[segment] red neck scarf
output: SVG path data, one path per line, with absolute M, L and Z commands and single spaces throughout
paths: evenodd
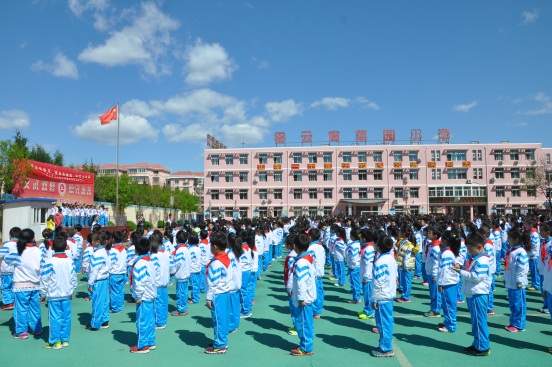
M 208 276 L 209 267 L 213 261 L 217 260 L 221 262 L 226 268 L 229 268 L 230 264 L 230 260 L 228 254 L 224 252 L 220 252 L 212 258 L 210 262 L 207 264 L 206 269 L 206 276 Z
M 114 249 L 120 252 L 122 252 L 124 250 L 124 246 L 123 245 L 119 243 L 120 244 L 116 244 L 112 246 L 112 249 Z
M 291 269 L 291 273 L 293 273 L 297 264 L 298 260 L 303 259 L 307 260 L 310 264 L 313 264 L 314 260 L 312 256 L 308 253 L 306 252 L 296 257 L 295 261 Z
M 437 240 L 434 240 L 427 246 L 425 250 L 425 255 L 427 259 L 428 252 L 430 247 L 440 246 L 440 240 L 436 239 Z
M 64 253 L 56 253 L 52 256 L 54 257 L 59 258 L 68 258 L 68 256 Z
M 374 247 L 373 246 L 373 242 L 368 242 L 364 244 L 363 244 L 360 251 L 360 256 L 362 257 L 364 253 L 366 248 L 370 246 Z
M 505 262 L 505 268 L 508 269 L 509 269 L 510 261 L 510 255 L 513 249 L 514 250 L 520 248 L 520 245 L 519 245 L 512 247 L 508 248 L 506 255 Z
M 177 250 L 181 247 L 187 247 L 186 243 L 182 243 L 178 244 L 175 248 L 175 249 L 172 254 L 172 256 L 175 256 Z
M 130 284 L 132 287 L 133 281 L 133 271 L 135 266 L 140 259 L 142 259 L 146 261 L 150 261 L 151 260 L 149 255 L 147 254 L 146 254 L 138 257 L 132 266 L 129 278 Z

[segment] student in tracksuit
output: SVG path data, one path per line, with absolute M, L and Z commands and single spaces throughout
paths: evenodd
M 484 245 L 488 234 L 478 229 L 477 232 L 469 235 L 466 239 L 466 244 L 468 251 L 472 258 L 466 262 L 463 268 L 457 263 L 455 268 L 463 279 L 463 290 L 467 299 L 468 308 L 470 312 L 472 328 L 472 333 L 474 340 L 472 344 L 464 349 L 467 354 L 477 356 L 486 356 L 490 354 L 490 350 L 489 331 L 487 321 L 487 311 L 492 280 L 491 275 L 493 269 L 489 261 L 489 256 L 486 252 Z
M 411 279 L 418 279 L 422 278 L 422 265 L 423 243 L 423 232 L 422 227 L 420 223 L 415 223 L 412 227 L 413 233 L 416 240 L 416 244 L 420 247 L 420 251 L 416 254 L 415 258 L 415 262 L 414 275 Z
M 261 277 L 264 270 L 264 247 L 263 232 L 260 227 L 256 227 L 255 230 L 255 250 L 256 248 L 255 257 L 257 260 L 257 269 L 258 269 L 256 274 L 257 280 L 261 280 Z
M 199 244 L 201 260 L 200 283 L 200 292 L 205 294 L 206 290 L 206 267 L 212 257 L 211 251 L 210 250 L 210 246 L 208 234 L 207 230 L 204 229 L 199 232 L 200 238 L 200 242 Z
M 75 265 L 75 270 L 78 274 L 80 271 L 82 262 L 83 250 L 83 238 L 80 232 L 82 229 L 82 225 L 79 224 L 74 227 L 76 233 L 72 236 L 75 241 L 77 246 L 76 245 L 77 251 L 77 257 Z
M 94 252 L 94 248 L 92 245 L 92 232 L 87 235 L 86 249 L 83 251 L 83 255 L 81 267 L 81 273 L 86 274 L 87 280 L 90 273 L 90 268 L 91 270 L 90 263 L 91 259 Z M 91 301 L 92 297 L 92 293 L 87 290 L 87 296 L 84 297 L 85 301 Z
M 426 246 L 426 260 L 425 269 L 428 277 L 430 300 L 430 311 L 423 314 L 426 317 L 440 317 L 441 301 L 441 296 L 438 290 L 437 278 L 439 267 L 440 245 L 441 230 L 434 226 L 428 228 L 428 238 L 431 242 Z
M 155 329 L 164 329 L 167 323 L 168 307 L 168 303 L 169 299 L 168 294 L 168 285 L 170 281 L 170 270 L 172 258 L 169 251 L 165 247 L 163 243 L 163 236 L 160 231 L 155 231 L 153 235 L 150 237 L 151 253 L 151 262 L 153 263 L 155 270 L 155 283 L 157 290 L 157 295 L 154 302 L 155 318 Z
M 88 289 L 92 296 L 92 306 L 91 319 L 90 323 L 86 325 L 87 329 L 94 331 L 109 327 L 109 271 L 110 261 L 109 250 L 110 244 L 106 244 L 106 235 L 102 232 L 93 233 L 92 240 L 92 244 L 94 251 L 90 260 L 90 271 L 88 275 Z
M 323 310 L 324 298 L 324 293 L 323 280 L 326 257 L 326 252 L 320 240 L 320 230 L 316 228 L 313 228 L 309 230 L 310 243 L 308 251 L 314 259 L 316 290 L 316 299 L 313 303 L 313 313 L 315 319 L 320 319 Z
M 441 250 L 439 262 L 438 281 L 438 290 L 442 296 L 442 305 L 444 316 L 444 323 L 438 325 L 438 331 L 443 332 L 455 332 L 457 327 L 456 319 L 457 309 L 457 286 L 459 279 L 459 273 L 455 270 L 456 260 L 459 255 L 461 240 L 461 233 L 455 228 L 444 232 L 441 238 Z
M 17 339 L 27 339 L 29 335 L 29 329 L 33 335 L 38 336 L 42 334 L 41 312 L 39 299 L 40 277 L 42 255 L 40 249 L 36 246 L 34 232 L 30 229 L 25 229 L 20 232 L 18 240 L 16 244 L 16 251 L 11 253 L 4 258 L 4 262 L 9 266 L 14 266 L 13 281 L 13 290 L 15 298 L 14 312 L 15 330 L 13 337 Z
M 191 274 L 190 270 L 191 262 L 190 253 L 186 243 L 188 236 L 186 232 L 181 230 L 177 234 L 177 245 L 172 255 L 173 259 L 173 262 L 171 266 L 170 273 L 174 276 L 176 283 L 176 296 L 177 300 L 176 305 L 177 310 L 171 312 L 171 316 L 184 316 L 188 315 L 188 282 Z
M 495 252 L 495 263 L 496 261 L 495 277 L 500 277 L 501 273 L 501 264 L 500 259 L 501 261 L 502 245 L 502 238 L 498 221 L 494 220 L 493 223 L 493 229 L 490 237 L 493 243 L 494 248 Z
M 541 277 L 539 273 L 538 266 L 540 254 L 541 242 L 541 238 L 537 227 L 537 223 L 533 221 L 529 224 L 531 227 L 530 232 L 531 250 L 532 251 L 528 252 L 529 258 L 529 268 L 531 279 L 531 286 L 526 289 L 532 291 L 537 290 L 541 291 Z
M 288 329 L 288 335 L 298 335 L 294 327 L 295 323 L 295 316 L 293 301 L 292 297 L 293 275 L 291 271 L 296 258 L 297 254 L 294 249 L 294 242 L 296 235 L 287 235 L 285 242 L 287 251 L 288 249 L 288 254 L 284 261 L 284 285 L 286 289 L 288 296 L 288 300 L 292 322 L 292 327 Z
M 200 289 L 201 267 L 201 251 L 199 247 L 199 237 L 196 231 L 192 231 L 188 236 L 188 247 L 190 255 L 190 279 L 191 293 L 187 303 L 200 303 Z
M 126 262 L 127 266 L 126 271 L 126 281 L 128 285 L 129 280 L 130 272 L 132 265 L 136 256 L 135 251 L 135 245 L 142 237 L 142 233 L 139 233 L 139 231 L 135 231 L 131 233 L 130 238 L 130 244 L 127 249 L 126 256 Z
M 241 241 L 242 254 L 239 258 L 242 272 L 242 284 L 240 289 L 241 311 L 240 318 L 249 318 L 252 314 L 252 297 L 250 285 L 252 275 L 253 261 L 254 261 L 252 251 L 250 245 L 248 233 L 245 231 L 241 231 L 236 241 Z
M 365 227 L 360 233 L 361 248 L 360 251 L 360 277 L 362 282 L 362 286 L 364 299 L 364 310 L 358 313 L 360 319 L 368 319 L 374 316 L 374 311 L 372 307 L 372 290 L 373 270 L 373 266 L 375 251 L 374 243 L 372 241 L 373 236 L 371 231 Z
M 109 275 L 110 305 L 110 311 L 115 314 L 121 313 L 123 311 L 124 299 L 124 288 L 126 277 L 126 263 L 127 257 L 126 250 L 122 244 L 123 234 L 121 231 L 115 231 L 112 238 L 113 244 L 109 252 L 110 258 Z
M 467 260 L 468 257 L 467 248 L 465 244 L 465 234 L 463 230 L 461 233 L 462 236 L 459 253 L 460 254 L 456 257 L 455 264 L 460 264 L 460 266 L 463 266 Z M 465 301 L 464 293 L 462 291 L 462 279 L 463 278 L 459 277 L 457 285 L 457 303 L 464 303 Z
M 49 338 L 44 347 L 48 349 L 58 349 L 69 346 L 69 342 L 71 327 L 71 301 L 73 298 L 73 294 L 77 286 L 77 278 L 74 265 L 71 259 L 65 254 L 66 243 L 63 237 L 59 236 L 54 241 L 53 246 L 54 254 L 43 266 L 40 279 L 40 295 L 42 302 L 48 301 L 49 323 Z
M 491 290 L 489 294 L 488 313 L 489 317 L 495 315 L 494 306 L 494 295 L 493 291 L 495 290 L 495 274 L 497 258 L 496 255 L 495 245 L 491 236 L 491 232 L 490 228 L 486 225 L 481 225 L 481 230 L 485 233 L 486 237 L 484 244 L 485 251 L 489 258 L 489 262 L 491 269 Z
M 4 260 L 6 256 L 13 252 L 16 252 L 17 246 L 16 246 L 21 229 L 18 227 L 14 227 L 10 229 L 9 236 L 9 241 L 4 244 L 0 249 L 1 275 L 2 295 L 2 303 L 1 310 L 12 310 L 14 307 L 14 301 L 15 299 L 13 291 L 13 281 L 14 265 L 8 265 Z
M 393 357 L 394 355 L 392 344 L 393 325 L 394 323 L 393 311 L 394 297 L 396 292 L 397 272 L 397 267 L 396 262 L 391 253 L 393 246 L 393 241 L 388 236 L 383 236 L 378 239 L 377 245 L 378 255 L 373 265 L 373 278 L 372 301 L 372 306 L 375 311 L 375 317 L 377 329 L 379 333 L 379 343 L 378 347 L 372 350 L 371 354 L 376 357 Z
M 293 299 L 295 323 L 294 327 L 298 334 L 300 341 L 299 346 L 291 350 L 292 356 L 307 356 L 313 354 L 314 333 L 313 314 L 312 304 L 316 298 L 316 284 L 315 277 L 314 260 L 308 251 L 310 241 L 306 234 L 300 234 L 295 239 L 294 244 L 294 248 L 297 254 L 291 272 L 293 273 L 292 286 L 292 299 Z
M 232 268 L 228 254 L 225 252 L 227 243 L 225 233 L 214 232 L 211 236 L 211 247 L 209 253 L 212 253 L 213 257 L 207 265 L 205 274 L 207 281 L 206 306 L 210 309 L 213 323 L 214 335 L 214 340 L 213 345 L 205 349 L 205 354 L 222 354 L 226 353 L 228 346 L 229 321 L 228 314 L 230 310 L 230 291 L 233 287 L 232 280 Z
M 345 253 L 346 255 L 346 261 L 348 272 L 348 277 L 351 288 L 352 295 L 352 299 L 347 302 L 353 304 L 357 304 L 361 303 L 360 298 L 360 248 L 359 231 L 357 228 L 353 228 L 350 232 L 350 242 L 347 244 Z
M 227 234 L 227 247 L 226 252 L 229 257 L 232 270 L 232 284 L 233 286 L 230 291 L 230 300 L 229 323 L 229 332 L 231 333 L 236 332 L 240 324 L 241 309 L 240 294 L 240 290 L 242 286 L 242 271 L 241 264 L 239 260 L 241 258 L 243 251 L 241 243 L 241 238 L 238 238 L 235 233 L 231 232 Z
M 549 273 L 552 267 L 551 259 L 552 249 L 552 230 L 549 224 L 542 223 L 539 228 L 542 241 L 540 246 L 538 266 L 538 271 L 541 279 L 541 283 L 543 298 L 543 307 L 538 312 L 545 313 L 550 313 L 551 308 L 549 307 L 550 305 L 549 298 L 545 298 L 546 294 L 546 289 L 551 289 L 550 283 L 546 284 L 544 282 L 548 273 Z M 547 281 L 550 282 L 551 280 Z
M 346 248 L 345 235 L 345 229 L 336 225 L 335 231 L 337 238 L 334 244 L 333 249 L 334 256 L 335 274 L 336 279 L 337 277 L 337 282 L 334 286 L 344 286 L 345 282 L 345 252 Z
M 504 276 L 504 283 L 508 292 L 508 300 L 511 312 L 510 315 L 509 325 L 504 328 L 511 332 L 525 331 L 527 309 L 526 300 L 526 293 L 525 289 L 528 283 L 527 276 L 529 269 L 529 261 L 527 253 L 531 248 L 531 242 L 529 232 L 522 233 L 519 229 L 515 228 L 508 231 L 508 239 L 509 247 L 506 253 Z
M 157 295 L 157 288 L 155 284 L 155 269 L 150 257 L 150 252 L 151 245 L 148 239 L 142 237 L 136 245 L 135 249 L 137 256 L 131 270 L 130 286 L 132 295 L 136 302 L 136 324 L 138 340 L 137 345 L 130 348 L 130 352 L 144 354 L 156 348 L 155 337 L 155 322 L 154 301 Z
M 402 303 L 408 303 L 412 301 L 410 299 L 412 286 L 412 271 L 415 266 L 415 256 L 419 253 L 420 247 L 416 242 L 416 237 L 411 232 L 408 237 L 408 233 L 404 233 L 399 227 L 394 227 L 390 229 L 391 237 L 395 240 L 398 245 L 398 249 L 396 257 L 398 270 L 399 286 L 398 292 L 402 293 L 401 296 L 396 299 L 397 302 Z

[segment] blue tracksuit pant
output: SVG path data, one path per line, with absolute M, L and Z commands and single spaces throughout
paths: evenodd
M 411 271 L 409 270 L 404 269 L 400 269 L 398 270 L 400 277 L 399 276 L 400 284 L 400 289 L 402 290 L 402 294 L 401 298 L 405 300 L 410 300 L 412 285 L 412 278 Z
M 212 304 L 211 314 L 213 322 L 214 336 L 214 342 L 213 344 L 214 348 L 223 348 L 228 346 L 229 320 L 228 316 L 228 312 L 230 307 L 230 293 L 223 293 L 219 294 L 215 294 Z
M 546 292 L 546 296 L 545 303 L 546 308 L 548 308 L 548 310 L 552 310 L 552 294 L 548 292 Z M 550 315 L 552 321 L 552 312 Z
M 177 311 L 181 313 L 184 313 L 188 311 L 188 280 L 177 280 L 176 283 L 176 293 L 177 301 L 176 303 Z
M 493 291 L 495 290 L 495 275 L 493 274 L 491 274 L 492 278 L 491 290 L 489 294 L 488 311 L 489 312 L 494 310 L 494 295 Z
M 298 306 L 294 308 L 295 323 L 294 326 L 298 334 L 300 341 L 299 345 L 300 349 L 306 352 L 313 352 L 314 333 L 313 314 L 312 305 L 308 305 L 304 306 Z
M 341 286 L 345 285 L 346 280 L 345 267 L 344 261 L 337 261 L 336 259 L 335 264 L 335 275 L 337 279 L 337 283 Z
M 386 302 L 377 302 L 377 308 L 375 311 L 375 317 L 376 325 L 378 329 L 379 333 L 379 347 L 381 351 L 386 352 L 393 350 L 392 343 L 392 339 L 394 319 L 393 312 L 393 301 L 388 301 Z
M 363 287 L 364 305 L 363 311 L 366 315 L 370 316 L 374 315 L 374 311 L 372 307 L 372 302 L 371 298 L 372 294 L 372 281 L 367 281 L 366 283 L 361 286 Z
M 168 289 L 165 285 L 164 287 L 157 287 L 157 296 L 154 301 L 155 317 L 155 326 L 161 327 L 166 326 L 167 322 L 168 312 Z
M 154 309 L 154 300 L 143 300 L 141 303 L 136 305 L 136 324 L 138 340 L 137 345 L 138 349 L 141 349 L 147 346 L 147 347 L 154 346 L 156 342 L 155 337 Z
M 415 263 L 414 276 L 418 277 L 419 279 L 422 275 L 422 268 L 421 257 L 421 253 L 418 253 L 415 257 Z
M 268 251 L 263 253 L 263 271 L 265 271 L 267 270 L 270 263 L 270 251 Z
M 101 324 L 109 321 L 109 289 L 108 279 L 104 279 L 95 282 L 93 287 L 92 298 L 92 309 L 91 320 L 90 324 L 92 328 L 100 328 Z
M 70 337 L 71 325 L 71 300 L 67 298 L 60 299 L 48 300 L 49 322 L 49 343 L 54 344 L 57 342 L 68 342 Z
M 259 272 L 255 272 L 251 271 L 250 282 L 249 280 L 248 291 L 249 296 L 250 294 L 251 302 L 254 300 L 255 300 L 255 295 L 257 283 L 257 273 Z M 252 261 L 257 261 L 256 259 Z
M 437 314 L 440 314 L 442 300 L 441 299 L 441 295 L 438 291 L 438 283 L 436 282 L 432 282 L 430 278 L 429 284 L 430 302 L 430 310 Z
M 250 293 L 250 288 L 249 284 L 251 280 L 251 271 L 242 271 L 242 286 L 240 289 L 241 311 L 241 314 L 245 316 L 251 314 L 252 304 L 252 297 Z
M 459 281 L 457 284 L 457 301 L 464 301 L 465 299 L 464 293 L 462 291 L 462 279 L 460 276 Z
M 74 262 L 75 267 L 75 271 L 76 273 L 80 273 L 81 269 L 82 259 L 83 252 L 81 247 L 81 249 L 77 249 L 77 258 Z
M 3 305 L 6 305 L 14 303 L 13 282 L 13 273 L 6 273 L 1 275 L 2 287 L 2 301 Z
M 230 292 L 230 309 L 229 315 L 230 313 L 229 324 L 229 331 L 233 331 L 238 329 L 240 324 L 240 314 L 241 314 L 240 310 L 241 306 L 240 301 L 240 294 L 239 290 Z
M 295 328 L 295 321 L 296 317 L 295 312 L 295 306 L 294 306 L 292 297 L 289 297 L 288 300 L 290 311 L 291 318 L 292 322 L 293 328 Z
M 205 275 L 206 271 L 206 267 L 204 266 L 202 266 L 200 272 L 200 293 L 205 293 L 206 291 L 206 277 Z
M 443 291 L 442 294 L 442 305 L 444 317 L 444 323 L 447 330 L 451 332 L 455 332 L 457 325 L 456 321 L 457 309 L 457 284 L 442 286 Z
M 122 312 L 124 303 L 124 292 L 125 278 L 125 274 L 112 274 L 109 278 L 109 284 L 111 303 L 111 312 L 116 313 Z
M 490 349 L 489 333 L 487 321 L 487 311 L 489 300 L 489 294 L 483 294 L 481 295 L 474 295 L 467 298 L 467 302 L 470 312 L 472 328 L 472 335 L 474 336 L 474 340 L 472 344 L 473 347 L 480 351 L 484 351 Z
M 538 290 L 542 289 L 541 288 L 541 278 L 538 272 L 538 258 L 532 258 L 534 259 L 529 259 L 529 270 L 531 278 L 531 282 L 532 286 Z
M 360 301 L 360 270 L 359 266 L 354 268 L 349 268 L 349 281 L 351 286 L 352 294 L 352 302 L 356 302 Z
M 421 263 L 422 271 L 422 278 L 423 282 L 428 283 L 430 280 L 428 275 L 425 269 L 425 262 L 423 262 Z
M 316 298 L 313 304 L 312 303 L 313 313 L 315 315 L 321 315 L 323 310 L 324 296 L 323 278 L 316 278 L 315 285 L 316 283 Z
M 15 298 L 14 312 L 13 315 L 15 323 L 15 334 L 18 335 L 22 333 L 30 331 L 32 333 L 36 334 L 42 332 L 41 314 L 39 297 L 39 293 L 38 289 L 33 291 L 14 292 Z
M 191 299 L 193 303 L 199 303 L 200 301 L 200 273 L 191 273 L 190 278 L 191 291 L 191 295 L 190 299 Z
M 509 323 L 513 326 L 520 330 L 525 330 L 526 324 L 526 315 L 527 311 L 526 300 L 526 291 L 524 287 L 520 289 L 508 289 L 508 297 L 510 309 L 511 313 Z

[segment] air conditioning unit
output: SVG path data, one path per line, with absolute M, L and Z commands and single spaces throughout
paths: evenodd
M 525 181 L 525 178 L 521 178 L 520 181 L 520 183 L 525 183 L 526 179 Z
M 503 161 L 499 161 L 498 164 L 500 167 L 503 163 Z
M 535 166 L 537 163 L 534 159 L 531 163 L 532 166 Z
M 472 180 L 467 180 L 467 184 L 472 184 Z
M 495 181 L 495 178 L 491 178 L 490 181 L 492 183 L 496 182 Z
M 392 204 L 394 205 L 398 204 L 398 200 L 393 200 Z
M 520 180 L 519 179 L 515 179 L 514 182 L 514 184 L 518 184 Z
M 514 165 L 518 165 L 519 162 L 518 161 L 514 161 L 513 164 Z
M 408 177 L 404 177 L 403 179 L 403 183 L 406 184 L 408 181 Z

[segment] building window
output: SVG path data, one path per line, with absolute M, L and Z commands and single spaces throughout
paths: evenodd
M 374 170 L 374 180 L 382 180 L 383 178 L 383 170 Z
M 352 179 L 352 171 L 350 170 L 343 170 L 343 180 L 346 181 L 351 181 Z
M 302 189 L 294 189 L 293 191 L 294 199 L 302 199 Z
M 520 177 L 520 169 L 518 168 L 512 168 L 511 171 L 511 178 L 514 179 L 519 179 Z
M 409 161 L 412 162 L 417 162 L 418 160 L 418 151 L 409 151 Z
M 268 159 L 268 155 L 264 153 L 263 154 L 259 154 L 259 164 L 267 164 Z
M 482 179 L 483 177 L 483 172 L 482 168 L 474 168 L 473 171 L 473 179 Z
M 315 171 L 309 171 L 308 173 L 309 181 L 317 181 L 317 172 Z
M 530 197 L 536 197 L 537 191 L 535 186 L 528 186 L 527 189 L 527 196 Z
M 419 170 L 417 169 L 410 169 L 409 172 L 409 179 L 412 180 L 418 180 L 418 176 Z
M 505 197 L 505 190 L 503 186 L 497 186 L 496 189 L 496 197 Z
M 377 199 L 383 199 L 383 188 L 374 188 L 374 198 Z
M 519 159 L 519 150 L 515 149 L 514 151 L 514 149 L 510 151 L 510 159 L 514 161 L 518 161 Z
M 234 159 L 233 155 L 226 155 L 225 158 L 226 165 L 233 165 L 234 163 Z
M 281 189 L 274 189 L 274 199 L 277 200 L 275 199 L 280 199 L 280 201 L 283 197 L 283 190 Z
M 268 215 L 268 211 L 267 207 L 259 207 L 259 217 L 262 218 L 266 218 Z
M 343 195 L 344 199 L 352 199 L 352 189 L 350 188 L 344 188 L 343 191 Z
M 211 199 L 214 200 L 219 200 L 219 190 L 211 190 Z
M 317 163 L 317 153 L 313 152 L 309 152 L 311 153 L 308 153 L 308 163 Z
M 326 163 L 332 163 L 332 152 L 323 152 L 323 162 Z
M 293 153 L 293 163 L 297 164 L 301 164 L 302 162 L 302 153 Z
M 393 154 L 394 162 L 402 162 L 403 157 L 402 152 L 403 151 L 394 151 Z
M 281 164 L 282 162 L 282 154 L 280 153 L 276 153 L 273 158 L 274 160 L 274 164 Z
M 267 194 L 267 189 L 259 189 L 259 199 L 264 200 L 266 200 L 268 195 Z
M 247 182 L 248 180 L 248 172 L 240 172 L 239 176 L 240 182 Z
M 361 162 L 367 162 L 367 153 L 364 151 L 360 152 L 358 152 L 358 160 L 359 164 Z
M 374 162 L 382 162 L 383 155 L 381 151 L 375 151 L 373 154 L 373 158 Z
M 267 182 L 267 171 L 259 171 L 259 181 L 262 182 Z
M 466 179 L 467 177 L 467 169 L 448 169 L 447 172 L 447 178 L 450 179 Z
M 247 200 L 248 198 L 248 190 L 244 189 L 241 189 L 239 192 L 240 201 L 241 200 Z
M 410 188 L 410 197 L 413 198 L 419 198 L 419 188 Z
M 404 192 L 403 188 L 394 188 L 394 196 L 396 199 L 403 198 L 404 196 Z
M 503 150 L 494 150 L 494 155 L 495 161 L 503 161 Z
M 431 150 L 431 161 L 440 161 L 441 159 L 441 152 L 438 150 Z
M 482 150 L 472 150 L 472 160 L 475 161 L 482 161 Z
M 282 175 L 283 177 L 282 171 L 274 171 L 274 181 L 277 182 L 281 182 L 282 180 Z
M 309 189 L 309 199 L 317 199 L 317 190 L 316 188 L 314 188 Z
M 351 152 L 349 151 L 345 152 L 343 152 L 342 159 L 343 157 L 343 162 L 347 162 L 345 163 L 351 162 Z
M 495 168 L 495 178 L 498 179 L 503 179 L 504 177 L 504 169 L 502 168 Z
M 546 163 L 549 164 L 551 163 L 551 155 L 552 154 L 548 153 L 546 155 Z
M 295 182 L 303 181 L 302 180 L 302 172 L 300 171 L 293 171 L 293 178 Z
M 526 171 L 526 178 L 529 179 L 534 179 L 536 175 L 536 171 L 535 168 L 531 167 L 528 167 Z
M 330 170 L 325 170 L 323 174 L 324 181 L 332 181 L 332 171 Z
M 326 216 L 331 216 L 332 214 L 332 208 L 330 207 L 324 207 L 323 212 L 325 217 Z
M 211 173 L 211 182 L 219 182 L 219 174 L 217 173 Z
M 512 196 L 515 197 L 520 197 L 521 195 L 521 191 L 519 186 L 512 186 Z
M 358 195 L 359 193 L 359 199 L 367 199 L 368 197 L 368 192 L 367 188 L 359 188 Z
M 225 190 L 225 199 L 228 200 L 233 200 L 233 191 L 231 190 Z
M 361 180 L 367 180 L 367 170 L 359 170 L 358 173 L 358 179 Z
M 403 178 L 403 170 L 401 169 L 394 169 L 393 171 L 394 175 L 394 179 L 397 180 L 402 180 Z
M 333 195 L 333 189 L 331 188 L 324 188 L 324 198 L 327 199 L 332 199 Z
M 447 161 L 466 161 L 466 151 L 462 150 L 448 150 L 446 154 L 447 156 Z
M 246 207 L 240 207 L 239 209 L 239 213 L 240 217 L 248 217 L 248 208 Z
M 240 163 L 241 165 L 245 165 L 248 164 L 248 154 L 240 154 L 239 159 L 240 159 Z
M 219 165 L 219 155 L 211 155 L 211 164 L 214 165 Z
M 431 173 L 432 180 L 441 180 L 441 169 L 433 169 L 432 168 Z

